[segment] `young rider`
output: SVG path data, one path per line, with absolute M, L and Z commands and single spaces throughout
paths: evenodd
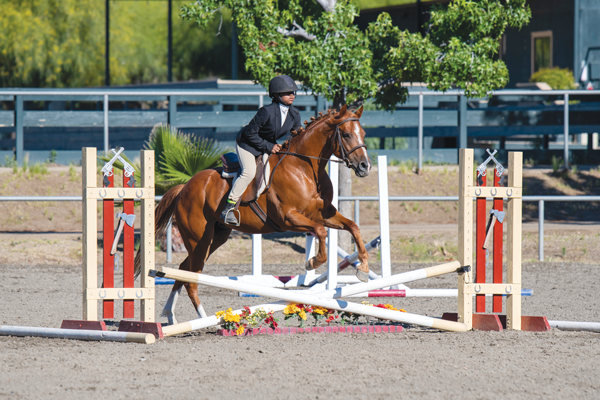
M 236 138 L 236 150 L 242 169 L 241 174 L 235 179 L 224 210 L 221 215 L 221 219 L 227 224 L 237 225 L 238 222 L 234 212 L 230 212 L 235 206 L 256 174 L 256 157 L 261 156 L 266 153 L 276 154 L 282 148 L 276 141 L 293 129 L 301 128 L 300 112 L 292 106 L 298 88 L 292 78 L 286 75 L 280 75 L 272 79 L 269 84 L 269 95 L 273 100 L 271 104 L 261 108 L 247 126 L 241 129 Z

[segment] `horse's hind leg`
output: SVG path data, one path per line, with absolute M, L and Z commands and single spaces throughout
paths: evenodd
M 227 241 L 232 231 L 232 229 L 220 223 L 216 223 L 214 233 L 213 240 L 209 252 L 209 256 L 211 255 L 221 246 Z
M 202 272 L 206 261 L 208 258 L 215 232 L 213 227 L 209 228 L 207 227 L 201 239 L 197 244 L 189 256 L 189 261 L 187 266 L 189 271 L 198 273 Z M 189 296 L 197 313 L 199 318 L 205 318 L 207 315 L 198 297 L 198 284 L 185 282 L 183 285 L 186 289 Z
M 170 325 L 178 324 L 174 314 L 174 310 L 184 282 L 175 281 L 172 290 L 164 307 L 161 316 L 169 318 L 168 319 L 169 326 Z M 187 265 L 189 260 L 188 256 L 180 265 L 180 269 L 188 270 Z

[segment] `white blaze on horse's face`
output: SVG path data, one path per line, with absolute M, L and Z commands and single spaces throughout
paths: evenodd
M 345 127 L 350 130 L 347 133 L 347 145 L 350 147 L 345 150 L 352 152 L 348 156 L 349 160 L 352 164 L 352 168 L 358 177 L 366 177 L 369 173 L 371 169 L 371 164 L 366 147 L 364 144 L 363 138 L 365 133 L 358 121 L 350 121 L 352 122 Z
M 359 144 L 363 144 L 362 136 L 361 132 L 362 128 L 358 122 L 357 121 L 354 125 L 353 133 L 354 133 L 356 137 Z M 370 160 L 366 147 L 361 148 L 357 151 L 361 151 L 363 152 L 368 164 L 368 171 L 370 171 L 372 166 Z

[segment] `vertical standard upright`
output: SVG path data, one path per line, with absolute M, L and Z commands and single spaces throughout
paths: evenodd
M 473 183 L 474 154 L 472 149 L 459 149 L 459 261 L 463 269 L 458 278 L 458 315 L 453 317 L 466 324 L 469 329 L 502 330 L 504 325 L 507 329 L 519 330 L 540 331 L 551 329 L 545 317 L 525 317 L 521 315 L 521 259 L 522 223 L 522 152 L 509 152 L 508 187 L 500 186 L 501 177 L 494 173 L 494 186 L 484 186 L 486 176 L 482 174 L 483 182 Z M 485 264 L 473 271 L 473 252 L 484 254 L 485 246 L 479 235 L 474 249 L 473 245 L 473 198 L 480 202 L 490 198 L 494 199 L 494 210 L 499 211 L 501 201 L 507 199 L 506 213 L 503 224 L 507 226 L 507 259 L 506 282 L 502 283 L 502 271 L 498 269 L 501 264 L 502 244 L 502 229 L 494 219 L 490 219 L 490 224 L 494 224 L 494 254 L 494 261 L 493 283 L 486 283 L 484 278 L 486 271 Z M 506 295 L 506 316 L 494 314 L 482 314 L 486 311 L 485 298 L 487 294 L 494 295 L 493 313 L 502 312 L 501 295 Z M 482 296 L 477 308 L 477 314 L 473 312 L 472 295 Z M 482 218 L 487 219 L 487 214 L 477 215 L 478 230 Z M 485 210 L 485 204 L 481 204 L 476 208 Z M 488 226 L 488 232 L 493 227 Z
M 129 300 L 140 300 L 140 321 L 154 322 L 155 318 L 154 293 L 154 279 L 148 276 L 150 270 L 154 268 L 154 247 L 155 243 L 154 234 L 154 200 L 155 196 L 154 179 L 154 151 L 142 151 L 140 155 L 141 165 L 141 187 L 130 187 L 126 186 L 121 188 L 97 186 L 97 153 L 96 148 L 83 148 L 82 153 L 83 243 L 83 285 L 82 289 L 83 303 L 83 319 L 89 321 L 98 321 L 98 301 L 124 300 L 125 309 L 131 310 Z M 97 203 L 100 199 L 112 201 L 121 200 L 127 202 L 127 210 L 131 212 L 132 201 L 141 201 L 141 222 L 140 226 L 141 234 L 140 242 L 141 270 L 139 287 L 135 288 L 133 282 L 133 269 L 128 267 L 126 272 L 132 276 L 125 278 L 124 287 L 118 288 L 104 286 L 98 287 L 98 272 L 97 237 L 98 233 L 97 218 Z M 132 245 L 132 232 L 128 232 L 125 244 Z M 114 232 L 104 232 L 104 236 L 110 235 L 111 239 Z M 126 318 L 132 318 L 130 311 L 126 312 Z M 104 253 L 109 252 L 110 248 L 104 247 Z M 104 267 L 114 268 L 112 264 Z M 128 251 L 129 256 L 134 255 Z

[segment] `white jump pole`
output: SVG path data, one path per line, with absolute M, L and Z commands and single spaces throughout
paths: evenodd
M 561 321 L 548 321 L 550 327 L 555 328 L 562 330 L 581 331 L 600 332 L 600 323 L 590 322 Z
M 268 311 L 282 311 L 289 302 L 311 304 L 333 309 L 341 310 L 414 324 L 431 327 L 444 330 L 461 331 L 466 329 L 465 324 L 453 323 L 447 326 L 446 322 L 451 322 L 428 317 L 417 316 L 413 318 L 414 314 L 401 313 L 403 316 L 397 316 L 394 311 L 383 318 L 367 312 L 374 307 L 360 305 L 360 310 L 347 308 L 350 303 L 330 299 L 350 296 L 364 292 L 435 276 L 455 272 L 461 267 L 457 261 L 436 266 L 419 269 L 364 283 L 360 283 L 322 292 L 281 290 L 264 286 L 258 286 L 216 277 L 164 267 L 156 267 L 157 275 L 186 282 L 199 283 L 236 291 L 242 291 L 262 296 L 280 298 L 285 300 L 251 307 L 251 311 L 261 307 Z M 170 326 L 163 327 L 163 336 L 170 336 L 217 325 L 221 322 L 215 315 Z M 410 320 L 400 320 L 394 318 L 403 318 L 408 315 Z M 236 314 L 242 311 L 237 309 Z
M 328 268 L 327 273 L 327 289 L 330 290 L 335 289 L 337 285 L 337 277 L 338 267 L 337 259 L 338 237 L 338 231 L 332 228 L 328 228 L 328 259 L 327 264 Z M 330 160 L 329 165 L 329 174 L 333 189 L 332 205 L 338 209 L 338 201 L 339 163 Z M 337 160 L 336 156 L 332 156 L 331 160 Z
M 262 234 L 252 234 L 252 276 L 258 276 L 262 275 Z
M 388 179 L 387 168 L 387 156 L 378 156 L 378 175 L 379 197 L 380 231 L 381 245 L 380 249 L 381 253 L 381 277 L 387 277 L 391 276 L 391 253 L 390 238 L 389 215 Z
M 135 333 L 129 332 L 107 331 L 68 329 L 33 327 L 19 326 L 0 326 L 0 336 L 27 336 L 51 338 L 67 339 L 95 341 L 132 342 L 150 344 L 155 343 L 155 335 L 148 333 Z

